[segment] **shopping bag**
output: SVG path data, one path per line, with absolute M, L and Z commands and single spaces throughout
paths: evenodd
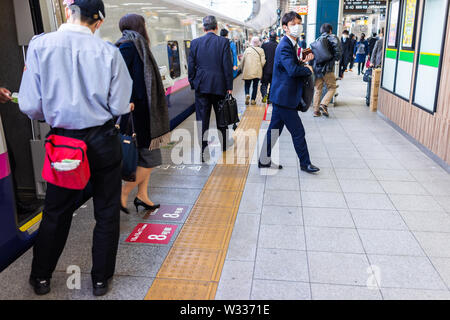
M 125 128 L 120 128 L 121 117 L 119 119 L 116 126 L 120 129 L 120 137 L 121 141 L 123 158 L 122 175 L 122 180 L 130 182 L 136 182 L 136 174 L 138 159 L 138 152 L 137 148 L 136 135 L 134 125 L 133 117 L 132 113 L 129 113 L 127 125 Z

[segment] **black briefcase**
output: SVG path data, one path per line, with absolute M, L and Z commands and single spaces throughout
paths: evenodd
M 239 123 L 238 109 L 236 100 L 231 94 L 227 94 L 224 100 L 219 101 L 218 108 L 218 114 L 216 115 L 218 118 L 218 126 L 222 128 L 224 127 L 228 127 L 229 125 L 233 125 L 235 130 L 237 127 L 237 123 Z
M 314 84 L 315 80 L 313 75 L 312 75 L 305 78 L 304 82 L 302 98 L 297 108 L 297 110 L 303 112 L 307 112 L 313 101 L 314 93 Z

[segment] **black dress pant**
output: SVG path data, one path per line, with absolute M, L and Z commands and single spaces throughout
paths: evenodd
M 342 57 L 340 61 L 339 68 L 339 77 L 342 78 L 344 74 L 347 69 L 348 63 L 348 59 L 346 57 Z
M 208 137 L 204 135 L 209 129 L 211 113 L 213 107 L 216 117 L 217 129 L 221 132 L 222 140 L 221 139 L 222 148 L 225 152 L 226 148 L 226 143 L 227 139 L 226 134 L 227 127 L 219 127 L 217 122 L 218 108 L 218 103 L 225 98 L 225 96 L 212 94 L 204 94 L 196 91 L 195 98 L 196 120 L 202 123 L 201 133 L 202 133 L 201 140 L 202 138 L 202 154 L 208 145 Z
M 276 143 L 284 128 L 286 126 L 292 137 L 293 144 L 301 165 L 301 167 L 306 167 L 311 164 L 311 162 L 305 135 L 305 130 L 297 110 L 279 106 L 273 103 L 273 108 L 271 121 L 264 140 L 260 155 L 260 162 L 265 165 L 269 164 L 271 161 L 272 148 Z M 275 133 L 275 137 L 271 135 Z
M 71 190 L 59 187 L 48 183 L 43 216 L 33 250 L 33 258 L 31 276 L 38 278 L 51 278 L 67 240 L 74 212 L 92 195 L 94 204 L 94 213 L 96 224 L 94 229 L 92 251 L 92 268 L 91 273 L 93 283 L 106 281 L 114 275 L 120 230 L 121 165 L 122 161 L 121 145 L 117 130 L 112 121 L 99 128 L 86 142 L 88 148 L 87 155 L 91 172 L 90 182 L 86 190 Z M 85 138 L 90 130 L 76 130 L 54 129 L 54 134 L 80 139 Z
M 263 76 L 263 79 L 261 83 L 261 87 L 260 88 L 261 94 L 263 98 L 268 94 L 270 95 L 270 89 L 268 93 L 268 89 L 270 84 L 271 86 L 272 79 L 272 75 L 269 76 L 271 77 L 267 76 L 265 79 Z

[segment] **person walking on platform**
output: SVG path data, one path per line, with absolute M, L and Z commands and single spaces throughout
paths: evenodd
M 261 46 L 264 51 L 266 62 L 263 69 L 263 74 L 261 88 L 261 94 L 263 98 L 262 102 L 265 103 L 268 101 L 268 88 L 272 81 L 273 70 L 275 54 L 278 44 L 276 41 L 277 36 L 275 31 L 271 31 L 269 35 L 269 41 Z
M 209 125 L 212 107 L 214 109 L 217 122 L 218 107 L 218 103 L 225 98 L 227 93 L 231 94 L 233 89 L 233 71 L 230 45 L 228 40 L 222 37 L 217 36 L 218 26 L 215 16 L 208 16 L 203 19 L 203 26 L 206 34 L 192 41 L 188 62 L 188 78 L 191 88 L 195 90 L 195 99 L 196 119 L 202 123 L 201 133 L 202 145 L 202 161 L 204 161 L 203 154 L 208 144 L 207 138 L 205 134 L 209 129 Z M 217 126 L 222 135 L 222 147 L 224 152 L 230 144 L 231 145 L 232 139 L 227 140 L 227 128 Z
M 246 49 L 243 56 L 242 62 L 240 67 L 243 72 L 243 79 L 245 82 L 245 89 L 246 99 L 245 104 L 248 105 L 250 101 L 250 89 L 252 86 L 251 104 L 256 106 L 256 100 L 258 89 L 259 82 L 262 77 L 263 73 L 263 68 L 266 63 L 266 60 L 264 50 L 260 46 L 260 42 L 259 38 L 255 36 L 251 41 L 251 46 Z
M 371 56 L 372 53 L 375 45 L 379 38 L 378 38 L 376 33 L 373 33 L 371 37 L 368 40 L 368 59 L 372 59 Z
M 320 117 L 322 112 L 324 116 L 329 117 L 328 106 L 336 92 L 335 61 L 340 61 L 342 54 L 342 50 L 340 42 L 336 35 L 332 34 L 332 25 L 326 23 L 321 26 L 321 33 L 319 40 L 324 37 L 328 42 L 332 57 L 330 60 L 323 62 L 319 64 L 314 61 L 314 71 L 316 78 L 315 82 L 314 105 L 314 110 L 313 117 Z M 322 99 L 322 94 L 324 82 L 326 84 L 327 92 Z
M 302 34 L 300 38 L 299 45 L 299 47 L 303 50 L 307 48 L 306 38 L 304 34 Z
M 354 51 L 355 62 L 358 63 L 358 75 L 364 73 L 364 69 L 368 52 L 368 41 L 364 39 L 366 38 L 364 32 L 361 36 L 361 40 L 357 42 L 355 46 Z
M 343 30 L 343 35 L 341 39 L 342 51 L 342 56 L 340 61 L 339 70 L 339 78 L 343 78 L 344 74 L 347 70 L 347 68 L 350 62 L 353 55 L 353 52 L 351 40 L 349 38 L 349 34 L 348 30 Z
M 371 54 L 371 65 L 372 69 L 374 67 L 376 68 L 381 67 L 382 63 L 383 55 L 383 32 L 380 32 L 379 37 L 379 38 L 375 44 L 375 45 Z
M 32 119 L 45 121 L 50 125 L 52 134 L 76 139 L 84 140 L 88 148 L 87 154 L 91 174 L 90 183 L 92 187 L 96 225 L 94 230 L 92 252 L 92 270 L 93 294 L 97 296 L 106 294 L 108 289 L 108 280 L 114 275 L 120 230 L 120 206 L 122 153 L 120 140 L 112 118 L 130 112 L 130 98 L 132 90 L 132 82 L 125 63 L 118 49 L 95 36 L 94 32 L 100 28 L 105 17 L 104 3 L 100 0 L 68 0 L 65 14 L 68 22 L 64 24 L 55 32 L 35 37 L 29 45 L 25 69 L 19 93 L 19 104 L 21 111 Z M 40 295 L 50 293 L 50 280 L 66 243 L 74 211 L 78 208 L 80 199 L 84 191 L 64 188 L 48 183 L 42 220 L 33 250 L 33 258 L 30 282 L 36 294 Z
M 351 41 L 350 42 L 350 50 L 352 54 L 351 55 L 349 63 L 349 72 L 351 72 L 353 71 L 354 63 L 354 56 L 353 52 L 357 42 L 356 37 L 352 32 L 349 37 Z
M 238 74 L 238 63 L 237 50 L 236 43 L 228 38 L 229 32 L 227 29 L 222 29 L 220 32 L 220 36 L 225 38 L 229 40 L 231 51 L 232 60 L 233 70 L 233 78 L 236 78 Z
M 129 215 L 127 207 L 128 197 L 132 190 L 138 187 L 138 192 L 134 202 L 137 211 L 140 206 L 147 210 L 154 210 L 160 207 L 159 203 L 155 205 L 148 197 L 148 185 L 153 168 L 162 164 L 162 158 L 160 146 L 169 142 L 170 127 L 168 109 L 164 88 L 158 66 L 150 48 L 150 41 L 146 30 L 145 17 L 135 14 L 127 14 L 120 19 L 119 26 L 123 37 L 116 43 L 126 63 L 133 82 L 133 90 L 130 102 L 135 106 L 133 112 L 121 118 L 120 128 L 126 130 L 130 115 L 132 116 L 136 135 L 138 151 L 138 164 L 135 182 L 126 182 L 122 189 L 121 210 Z
M 301 33 L 302 23 L 301 16 L 295 12 L 291 11 L 283 16 L 282 21 L 282 25 L 286 35 L 282 39 L 276 50 L 273 73 L 272 86 L 270 98 L 273 104 L 273 108 L 271 121 L 265 137 L 258 164 L 259 168 L 267 168 L 271 167 L 271 157 L 272 147 L 276 142 L 285 125 L 291 134 L 296 152 L 300 160 L 301 170 L 311 173 L 318 172 L 320 169 L 313 165 L 311 162 L 305 137 L 305 131 L 297 109 L 302 99 L 304 79 L 312 75 L 312 68 L 304 64 L 314 59 L 313 54 L 309 54 L 305 59 L 300 61 L 297 56 L 298 47 L 297 40 Z M 278 169 L 282 169 L 282 165 L 278 165 Z

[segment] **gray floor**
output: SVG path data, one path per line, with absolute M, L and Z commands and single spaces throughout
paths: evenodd
M 211 164 L 194 163 L 193 147 L 194 139 L 192 138 L 192 145 L 187 151 L 192 162 L 180 165 L 172 161 L 172 153 L 182 153 L 178 144 L 169 149 L 162 149 L 163 157 L 163 165 L 152 173 L 149 189 L 150 198 L 156 203 L 167 205 L 177 205 L 188 206 L 188 210 L 182 221 L 175 222 L 171 221 L 155 220 L 150 221 L 146 219 L 146 213 L 141 211 L 137 214 L 132 203 L 137 191 L 132 192 L 129 198 L 128 208 L 132 212 L 129 216 L 121 214 L 120 240 L 116 266 L 116 273 L 112 283 L 110 293 L 99 299 L 143 299 L 151 286 L 155 277 L 181 229 L 215 165 L 214 157 L 210 157 Z M 72 299 L 76 300 L 95 299 L 92 295 L 92 287 L 90 278 L 92 234 L 95 223 L 93 216 L 93 205 L 91 200 L 86 206 L 74 214 L 70 235 L 52 280 L 52 292 L 44 297 L 37 297 L 28 283 L 32 257 L 32 250 L 28 251 L 0 274 L 0 300 L 9 299 Z M 177 225 L 177 230 L 168 245 L 154 244 L 131 244 L 124 242 L 138 223 L 155 223 Z M 67 282 L 71 274 L 66 272 L 70 266 L 79 267 L 81 272 L 81 289 L 68 290 Z M 235 82 L 235 94 L 239 104 L 241 114 L 245 111 L 243 88 L 243 82 L 239 77 Z M 195 113 L 176 129 L 187 130 L 193 137 L 194 133 L 195 119 Z M 213 111 L 211 122 L 211 128 L 215 128 L 215 119 Z
M 285 169 L 279 172 L 271 170 L 260 170 L 252 163 L 216 298 L 222 299 L 449 299 L 450 273 L 450 176 L 393 128 L 363 105 L 365 89 L 361 79 L 352 74 L 346 74 L 346 79 L 340 82 L 338 105 L 330 111 L 330 118 L 313 119 L 311 112 L 302 116 L 313 163 L 322 168 L 320 175 L 311 176 L 299 171 L 298 162 L 288 132 L 284 132 L 280 140 L 279 154 Z M 92 230 L 94 226 L 92 203 L 88 203 L 87 207 L 78 211 L 74 218 L 70 236 L 53 278 L 51 293 L 44 297 L 36 297 L 27 282 L 32 255 L 31 249 L 0 274 L 0 299 L 92 299 L 90 279 Z M 148 223 L 144 212 L 121 215 L 121 236 L 115 276 L 109 293 L 102 299 L 143 299 L 185 220 L 171 223 L 179 225 L 177 232 L 168 245 L 126 244 L 125 240 L 139 222 Z M 190 164 L 179 167 L 171 161 L 171 153 L 180 151 L 176 148 L 164 150 L 164 165 L 152 174 L 149 193 L 153 201 L 164 204 L 186 205 L 191 209 L 215 165 Z M 68 290 L 68 266 L 78 266 L 81 271 L 81 290 Z M 242 81 L 237 79 L 235 95 L 243 109 Z M 180 126 L 193 133 L 193 116 Z M 131 203 L 134 198 L 132 193 L 129 208 L 134 210 Z M 265 120 L 263 130 L 269 125 Z
M 317 175 L 309 175 L 299 170 L 299 165 L 288 131 L 283 132 L 279 144 L 279 159 L 285 167 L 282 171 L 258 169 L 256 163 L 252 164 L 217 293 L 217 299 L 450 299 L 450 175 L 377 115 L 369 111 L 365 104 L 365 83 L 355 73 L 346 73 L 340 85 L 336 108 L 330 108 L 330 118 L 312 118 L 312 110 L 301 116 L 306 132 L 312 162 L 323 170 Z M 263 128 L 267 128 L 269 122 L 263 122 Z

